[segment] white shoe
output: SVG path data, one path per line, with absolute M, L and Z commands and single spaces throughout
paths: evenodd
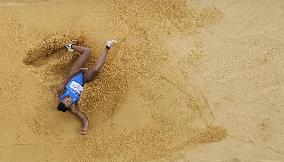
M 74 52 L 74 49 L 72 49 L 72 45 L 75 45 L 71 43 L 70 44 L 66 44 L 65 46 L 68 50 L 70 52 Z
M 107 48 L 108 47 L 110 48 L 116 43 L 118 42 L 115 40 L 108 40 L 110 41 L 106 41 Z

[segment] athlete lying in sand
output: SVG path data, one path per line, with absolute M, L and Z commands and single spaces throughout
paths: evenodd
M 81 55 L 74 64 L 68 76 L 64 81 L 60 87 L 59 86 L 58 93 L 59 99 L 58 110 L 64 112 L 68 110 L 72 113 L 78 116 L 81 120 L 83 124 L 83 126 L 81 130 L 81 134 L 84 135 L 86 134 L 88 127 L 88 118 L 79 110 L 75 107 L 80 97 L 80 95 L 83 90 L 83 88 L 84 84 L 93 81 L 96 77 L 103 66 L 107 56 L 109 50 L 116 42 L 115 40 L 111 40 L 106 42 L 106 47 L 103 51 L 99 59 L 97 64 L 92 68 L 89 71 L 86 67 L 85 69 L 84 67 L 91 53 L 91 49 L 89 48 L 78 46 L 74 44 L 68 44 L 65 46 L 68 50 L 70 52 L 76 51 L 80 53 Z

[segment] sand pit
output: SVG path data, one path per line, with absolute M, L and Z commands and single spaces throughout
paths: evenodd
M 38 1 L 0 1 L 1 25 L 1 52 L 1 89 L 1 132 L 0 161 L 206 161 L 283 160 L 284 150 L 279 144 L 284 142 L 282 124 L 283 90 L 282 92 L 283 72 L 283 39 L 281 35 L 283 24 L 280 17 L 283 12 L 283 2 L 252 2 L 182 1 L 110 1 L 106 2 L 96 1 Z M 79 40 L 79 44 L 92 48 L 92 55 L 86 67 L 93 67 L 104 46 L 104 40 L 116 38 L 120 42 L 111 50 L 105 66 L 96 80 L 86 85 L 78 106 L 90 118 L 90 127 L 87 136 L 80 136 L 80 121 L 69 113 L 58 112 L 56 108 L 56 99 L 53 90 L 67 75 L 78 54 L 69 53 L 62 47 L 65 43 L 73 39 Z M 255 4 L 259 8 L 251 8 Z M 267 19 L 268 15 L 274 19 Z

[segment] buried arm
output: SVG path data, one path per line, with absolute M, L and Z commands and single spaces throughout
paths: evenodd
M 80 118 L 82 122 L 83 126 L 81 130 L 81 134 L 84 135 L 86 134 L 88 127 L 88 119 L 80 110 L 76 109 L 75 105 L 74 103 L 70 109 L 70 112 L 74 114 Z

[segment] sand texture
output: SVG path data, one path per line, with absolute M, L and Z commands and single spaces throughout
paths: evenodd
M 113 0 L 109 1 L 89 0 L 78 1 L 72 0 L 32 0 L 16 1 L 1 0 L 0 5 L 0 70 L 1 74 L 0 85 L 0 129 L 0 161 L 215 161 L 284 161 L 284 109 L 284 93 L 283 89 L 284 71 L 284 1 L 279 0 L 269 1 L 261 0 L 241 1 L 189 0 Z M 81 122 L 73 114 L 56 111 L 56 97 L 54 91 L 67 75 L 79 54 L 66 52 L 64 44 L 76 39 L 80 45 L 90 47 L 93 53 L 86 66 L 92 68 L 96 63 L 107 39 L 118 39 L 118 44 L 111 49 L 104 68 L 94 82 L 86 84 L 77 107 L 88 116 L 90 123 L 88 134 L 84 136 L 80 135 Z

